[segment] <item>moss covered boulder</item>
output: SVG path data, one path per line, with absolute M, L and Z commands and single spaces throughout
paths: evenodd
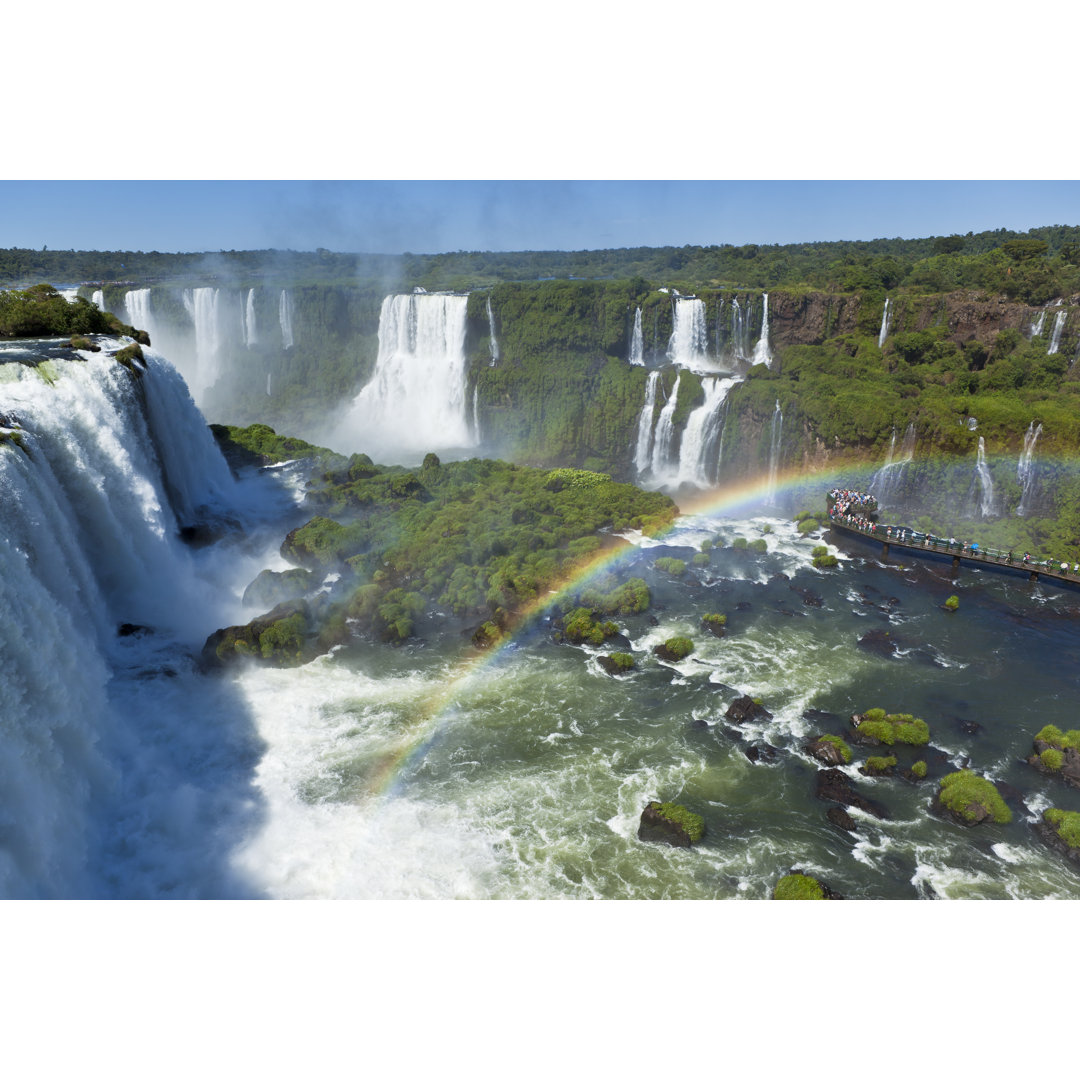
M 747 695 L 743 695 L 735 700 L 728 708 L 725 713 L 725 718 L 735 724 L 761 719 L 771 719 L 772 715 L 764 706 L 762 702 Z
M 615 676 L 625 674 L 635 669 L 636 665 L 636 659 L 632 654 L 623 652 L 615 652 L 609 655 L 602 655 L 597 658 L 599 664 L 606 673 Z
M 866 759 L 865 764 L 858 769 L 861 774 L 872 777 L 892 776 L 896 770 L 897 757 L 891 756 L 871 756 Z
M 929 743 L 929 728 L 925 721 L 915 718 L 909 714 L 887 714 L 884 709 L 874 708 L 862 713 L 851 716 L 852 736 L 857 743 L 870 746 L 904 744 L 917 746 Z
M 689 638 L 681 637 L 674 637 L 654 647 L 653 652 L 659 659 L 672 663 L 676 663 L 684 659 L 694 651 L 694 644 Z
M 700 840 L 704 834 L 705 829 L 703 817 L 676 803 L 662 803 L 651 800 L 641 814 L 638 833 L 638 840 L 668 844 L 672 846 L 688 847 Z
M 831 766 L 850 764 L 852 758 L 852 751 L 844 739 L 838 736 L 827 734 L 813 739 L 806 745 L 806 749 L 809 754 L 824 764 Z
M 811 876 L 796 871 L 779 879 L 773 890 L 772 899 L 777 900 L 832 900 L 843 899 L 840 895 L 834 892 L 830 888 Z
M 1050 808 L 1043 812 L 1042 820 L 1035 825 L 1036 831 L 1045 844 L 1063 856 L 1080 870 L 1080 812 Z
M 265 610 L 301 597 L 315 585 L 315 575 L 310 571 L 300 568 L 281 572 L 265 569 L 246 588 L 242 598 L 243 605 Z
M 703 628 L 716 637 L 721 638 L 725 636 L 726 630 L 727 616 L 723 614 L 713 613 L 709 613 L 702 616 L 701 623 Z
M 991 781 L 966 769 L 954 772 L 943 777 L 931 805 L 932 810 L 964 826 L 973 826 L 986 821 L 1005 824 L 1012 820 L 1012 813 Z
M 1029 764 L 1045 775 L 1057 777 L 1074 787 L 1080 788 L 1080 730 L 1062 731 L 1054 725 L 1046 725 L 1038 732 L 1033 741 L 1034 752 L 1027 760 Z
M 248 624 L 228 627 L 217 630 L 207 638 L 200 657 L 205 668 L 215 669 L 246 661 L 253 661 L 276 667 L 298 666 L 326 653 L 349 638 L 350 634 L 343 612 L 327 603 L 317 604 L 302 600 L 280 604 L 269 612 L 252 620 Z

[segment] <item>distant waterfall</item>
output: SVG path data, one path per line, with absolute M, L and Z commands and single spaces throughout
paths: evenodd
M 775 505 L 775 499 L 779 461 L 782 444 L 782 428 L 783 416 L 779 401 L 777 398 L 772 420 L 771 433 L 769 471 L 767 493 L 767 502 L 771 505 Z
M 1057 313 L 1054 324 L 1048 349 L 1047 355 L 1055 354 L 1059 350 L 1062 333 L 1067 316 L 1067 311 L 1063 309 Z
M 103 312 L 106 310 L 103 290 L 94 290 L 92 297 L 92 303 L 98 307 Z
M 136 329 L 146 330 L 153 342 L 156 338 L 151 326 L 150 301 L 150 288 L 145 288 L 136 290 L 131 290 L 125 294 L 124 302 L 127 322 Z
M 722 328 L 723 324 L 723 315 L 724 301 L 721 296 L 717 303 L 714 333 L 714 356 L 719 360 L 723 355 L 723 351 L 724 337 Z
M 292 298 L 288 291 L 283 289 L 280 294 L 279 303 L 279 318 L 282 340 L 282 349 L 287 350 L 294 346 L 293 330 L 293 309 Z
M 466 390 L 467 362 L 465 352 L 466 320 L 468 297 L 442 294 L 402 294 L 385 297 L 380 311 L 378 356 L 371 381 L 360 391 L 335 437 L 342 450 L 351 452 L 363 450 L 391 463 L 407 463 L 424 452 L 473 446 L 476 436 L 470 425 Z
M 58 292 L 68 303 L 72 303 L 77 299 L 78 293 L 78 288 L 63 289 L 59 289 Z
M 185 289 L 182 295 L 184 306 L 193 320 L 195 335 L 196 369 L 194 377 L 190 380 L 194 396 L 199 397 L 216 382 L 218 375 L 220 340 L 218 317 L 218 306 L 219 292 L 217 288 L 203 287 L 192 289 Z
M 255 304 L 255 288 L 250 288 L 247 294 L 246 301 L 243 311 L 243 340 L 246 347 L 250 348 L 258 344 L 258 337 L 256 327 Z
M 703 378 L 702 386 L 705 396 L 705 402 L 689 414 L 681 442 L 676 483 L 681 484 L 687 483 L 703 488 L 711 486 L 716 480 L 715 470 L 710 468 L 711 460 L 717 448 L 722 429 L 723 409 L 729 391 L 739 380 L 732 378 L 718 378 Z
M 268 371 L 266 382 L 266 396 L 272 396 L 272 373 Z
M 667 356 L 673 363 L 688 367 L 698 366 L 708 360 L 707 348 L 708 340 L 704 301 L 696 298 L 677 298 L 673 303 L 673 332 L 668 345 Z
M 738 359 L 749 360 L 752 356 L 752 350 L 750 346 L 750 330 L 751 305 L 748 297 L 745 309 L 739 305 L 738 297 L 734 297 L 732 301 L 731 326 L 731 346 L 733 355 Z
M 883 505 L 896 494 L 901 485 L 906 466 L 913 460 L 916 437 L 914 422 L 907 426 L 900 448 L 899 456 L 894 459 L 896 443 L 896 429 L 892 431 L 890 442 L 884 463 L 872 478 L 868 486 L 869 492 L 875 495 L 879 503 Z
M 670 395 L 657 420 L 652 449 L 652 470 L 655 477 L 664 477 L 669 473 L 671 466 L 671 452 L 675 431 L 672 418 L 676 407 L 679 386 L 681 376 L 677 376 Z
M 768 294 L 763 292 L 763 317 L 761 335 L 753 351 L 752 358 L 754 364 L 762 363 L 771 369 L 773 359 L 768 342 L 769 329 L 768 308 Z
M 972 482 L 972 495 L 976 486 L 978 487 L 978 500 L 977 509 L 980 517 L 984 518 L 993 516 L 995 512 L 994 492 L 992 479 L 986 462 L 985 443 L 984 439 L 981 435 L 978 440 L 977 457 L 975 472 Z
M 478 406 L 478 384 L 474 386 L 472 401 L 472 419 L 473 439 L 475 445 L 481 443 L 481 433 Z
M 879 330 L 878 345 L 879 349 L 883 347 L 885 341 L 889 330 L 889 312 L 890 302 L 888 296 L 885 299 L 881 325 Z
M 1036 425 L 1033 420 L 1024 436 L 1023 448 L 1018 461 L 1017 472 L 1017 477 L 1022 489 L 1021 498 L 1016 511 L 1018 516 L 1024 516 L 1028 509 L 1028 503 L 1034 487 L 1035 471 L 1033 460 L 1037 440 L 1043 429 L 1041 423 Z
M 653 416 L 655 408 L 656 390 L 660 371 L 651 371 L 648 376 L 646 387 L 645 401 L 639 417 L 637 437 L 634 458 L 635 467 L 639 478 L 650 465 L 653 436 Z
M 639 305 L 636 309 L 631 340 L 629 359 L 630 364 L 636 366 L 644 366 L 644 353 L 642 323 L 642 311 Z
M 486 307 L 489 326 L 490 348 L 490 366 L 495 367 L 500 358 L 500 353 L 497 338 L 494 317 L 489 295 L 486 303 Z
M 1042 332 L 1046 316 L 1045 310 L 1042 310 L 1031 323 L 1030 328 L 1029 338 L 1039 336 Z

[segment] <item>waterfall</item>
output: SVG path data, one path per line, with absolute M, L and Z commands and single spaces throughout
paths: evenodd
M 489 295 L 487 299 L 486 305 L 489 327 L 490 349 L 490 366 L 495 367 L 500 358 L 500 353 L 497 338 L 493 312 Z
M 250 287 L 247 294 L 243 317 L 243 341 L 245 346 L 249 348 L 258 344 L 258 338 L 256 326 L 255 305 L 255 289 Z
M 885 299 L 881 324 L 879 332 L 878 343 L 879 350 L 883 346 L 889 331 L 889 310 L 890 302 L 888 296 Z
M 218 367 L 220 344 L 218 317 L 219 290 L 210 286 L 184 290 L 182 296 L 185 308 L 193 320 L 195 336 L 195 370 L 191 381 L 193 393 L 200 398 L 217 380 L 220 373 Z
M 913 460 L 915 447 L 916 435 L 914 423 L 909 423 L 905 431 L 898 457 L 894 458 L 896 443 L 896 429 L 893 429 L 885 460 L 880 468 L 873 476 L 867 489 L 878 499 L 879 504 L 884 505 L 897 493 L 901 486 L 906 466 Z
M 1031 323 L 1030 328 L 1029 339 L 1041 335 L 1046 317 L 1046 311 L 1042 310 Z
M 69 303 L 73 303 L 77 299 L 78 293 L 78 287 L 73 288 L 62 288 L 57 290 L 60 295 Z
M 345 452 L 363 450 L 382 460 L 411 459 L 421 453 L 475 445 L 475 434 L 470 429 L 466 391 L 465 331 L 468 297 L 442 294 L 404 294 L 385 297 L 381 308 L 378 333 L 379 348 L 373 377 L 357 396 L 334 438 Z
M 985 444 L 984 437 L 980 436 L 978 440 L 977 459 L 975 473 L 972 484 L 977 484 L 979 489 L 978 511 L 980 516 L 984 518 L 993 516 L 995 512 L 994 493 L 992 479 L 986 461 Z
M 478 383 L 474 387 L 472 399 L 472 425 L 474 445 L 478 445 L 481 441 L 481 433 L 478 406 Z
M 93 292 L 92 297 L 92 303 L 98 307 L 103 312 L 106 310 L 103 290 L 98 289 Z
M 642 323 L 642 311 L 639 305 L 635 313 L 629 357 L 629 364 L 636 366 L 644 366 L 644 353 Z
M 292 298 L 288 291 L 283 289 L 280 294 L 279 301 L 279 318 L 282 340 L 282 349 L 287 350 L 294 346 L 293 330 L 293 309 Z
M 1067 311 L 1063 309 L 1057 313 L 1052 331 L 1051 340 L 1048 348 L 1047 355 L 1054 354 L 1058 352 L 1063 329 L 1067 316 Z
M 1034 419 L 1024 435 L 1023 448 L 1018 461 L 1017 472 L 1017 478 L 1022 490 L 1021 498 L 1016 511 L 1018 516 L 1024 516 L 1029 508 L 1028 503 L 1034 487 L 1035 471 L 1033 461 L 1037 439 L 1043 430 L 1041 423 L 1036 426 Z
M 677 375 L 669 398 L 662 409 L 657 419 L 652 448 L 652 472 L 656 478 L 666 478 L 670 472 L 672 454 L 671 453 L 675 432 L 672 418 L 676 407 L 679 386 L 681 375 Z
M 268 372 L 266 379 L 266 390 L 265 392 L 268 397 L 272 395 L 272 373 Z
M 125 294 L 124 302 L 127 322 L 136 329 L 146 330 L 153 342 L 156 338 L 151 326 L 150 301 L 150 288 L 131 290 Z
M 775 499 L 779 461 L 782 442 L 782 426 L 783 416 L 778 398 L 775 405 L 771 428 L 770 453 L 767 493 L 767 501 L 769 505 L 775 505 Z
M 772 355 L 769 348 L 768 339 L 769 330 L 768 309 L 768 294 L 763 292 L 763 316 L 761 334 L 759 339 L 753 350 L 752 359 L 754 364 L 762 363 L 771 369 L 772 365 Z
M 707 350 L 708 336 L 705 315 L 705 303 L 700 298 L 680 298 L 673 300 L 673 331 L 667 349 L 667 357 L 675 364 L 686 367 L 699 367 L 708 360 Z
M 732 378 L 703 378 L 702 386 L 705 396 L 705 402 L 689 414 L 681 442 L 676 484 L 691 484 L 704 489 L 716 482 L 716 470 L 709 467 L 713 455 L 717 450 L 722 428 L 723 408 L 730 390 L 739 380 Z
M 724 343 L 722 325 L 722 321 L 724 302 L 722 297 L 718 300 L 717 305 L 714 334 L 714 356 L 719 360 L 723 355 L 723 345 Z
M 1 365 L 0 410 L 19 425 L 26 453 L 11 444 L 0 445 L 0 491 L 4 508 L 0 535 L 0 688 L 4 740 L 0 764 L 0 897 L 24 898 L 186 895 L 195 879 L 208 883 L 212 856 L 199 814 L 208 812 L 210 798 L 175 761 L 189 741 L 214 727 L 205 718 L 169 716 L 177 731 L 164 730 L 159 718 L 185 696 L 183 672 L 161 670 L 160 649 L 166 634 L 196 646 L 206 634 L 205 624 L 229 611 L 221 587 L 202 579 L 193 554 L 176 539 L 178 526 L 206 507 L 227 513 L 236 485 L 176 370 L 145 346 L 146 372 L 139 381 L 103 354 L 79 362 L 49 361 L 48 382 L 31 366 Z M 116 637 L 117 625 L 126 622 L 154 628 L 144 644 Z M 210 751 L 215 736 L 207 735 L 202 750 Z M 127 680 L 116 675 L 128 663 Z M 184 824 L 196 831 L 181 838 Z
M 653 419 L 656 397 L 656 390 L 660 372 L 653 371 L 649 373 L 646 386 L 645 401 L 639 417 L 634 463 L 639 478 L 650 466 L 653 435 Z
M 746 301 L 745 309 L 738 303 L 738 298 L 734 297 L 732 301 L 731 328 L 731 342 L 732 352 L 735 358 L 745 360 L 751 360 L 752 352 L 749 344 L 751 307 L 749 297 Z

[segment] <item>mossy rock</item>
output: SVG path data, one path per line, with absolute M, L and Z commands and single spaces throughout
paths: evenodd
M 829 554 L 825 554 L 813 557 L 813 566 L 817 569 L 831 569 L 835 568 L 839 565 L 839 561 L 836 556 Z
M 693 556 L 692 562 L 694 566 L 699 568 L 709 566 L 711 561 L 710 557 L 707 553 L 699 552 Z
M 1012 821 L 1012 813 L 991 781 L 966 769 L 951 773 L 941 779 L 938 791 L 931 806 L 935 811 L 947 813 L 952 819 L 965 826 L 972 826 L 988 820 L 1002 825 Z
M 813 518 L 806 518 L 797 524 L 797 531 L 804 536 L 811 534 L 819 530 L 821 527 L 818 521 Z
M 959 606 L 959 598 L 957 595 L 953 595 L 946 599 L 943 605 L 944 609 L 953 612 L 957 610 Z
M 816 900 L 841 899 L 841 897 L 815 878 L 800 872 L 794 872 L 779 879 L 773 890 L 772 899 L 777 900 Z
M 929 744 L 929 728 L 925 721 L 915 718 L 909 714 L 886 714 L 884 710 L 876 708 L 851 717 L 854 740 L 862 744 L 874 746 L 902 744 L 919 746 Z
M 817 737 L 809 742 L 806 747 L 808 753 L 819 761 L 827 765 L 832 766 L 850 763 L 853 755 L 851 749 L 845 740 L 837 735 L 826 734 Z
M 686 572 L 686 564 L 684 560 L 671 557 L 661 556 L 656 559 L 654 564 L 657 569 L 674 577 L 680 577 Z
M 735 550 L 744 551 L 748 549 L 748 540 L 743 537 L 737 537 L 733 539 L 731 547 Z
M 1074 729 L 1063 731 L 1054 725 L 1046 725 L 1036 735 L 1033 742 L 1034 752 L 1027 760 L 1029 764 L 1044 774 L 1063 780 L 1071 786 L 1080 788 L 1080 731 Z
M 119 350 L 113 357 L 114 361 L 124 367 L 132 374 L 137 377 L 141 377 L 144 372 L 143 366 L 145 362 L 141 346 L 137 342 L 133 343 Z
M 623 652 L 616 652 L 609 655 L 604 655 L 597 657 L 597 661 L 604 671 L 613 676 L 624 674 L 636 668 L 636 659 L 632 654 Z
M 315 575 L 309 570 L 297 568 L 281 572 L 265 569 L 247 586 L 242 598 L 243 605 L 265 610 L 286 602 L 300 598 L 315 585 Z
M 870 756 L 858 771 L 864 775 L 874 777 L 893 775 L 897 764 L 897 757 L 891 756 Z
M 701 622 L 703 628 L 717 637 L 721 638 L 725 636 L 726 630 L 727 616 L 723 614 L 709 613 L 702 616 Z
M 83 335 L 73 335 L 70 340 L 70 344 L 71 348 L 79 351 L 100 352 L 102 347 Z
M 758 538 L 748 543 L 747 548 L 748 550 L 757 554 L 765 554 L 768 550 L 767 542 L 762 538 Z
M 911 767 L 909 774 L 910 778 L 916 780 L 921 780 L 925 778 L 927 774 L 927 763 L 923 760 L 917 760 Z
M 662 803 L 651 800 L 647 805 L 641 816 L 637 838 L 644 841 L 664 843 L 674 846 L 688 847 L 700 840 L 704 834 L 705 828 L 703 817 L 676 803 Z
M 679 662 L 694 651 L 694 643 L 687 637 L 674 637 L 654 647 L 653 652 L 662 660 L 673 663 Z
M 600 621 L 595 619 L 595 611 L 589 608 L 576 608 L 566 615 L 558 632 L 563 639 L 574 644 L 588 644 L 601 647 L 606 639 L 618 633 L 618 626 L 611 620 Z
M 500 643 L 505 635 L 497 623 L 489 620 L 483 623 L 472 633 L 471 640 L 475 647 L 486 650 L 492 648 Z
M 1042 820 L 1035 825 L 1036 832 L 1047 845 L 1067 858 L 1076 868 L 1080 870 L 1080 812 L 1049 808 L 1043 812 Z
M 329 651 L 330 643 L 323 649 L 316 642 L 317 627 L 310 606 L 304 601 L 280 604 L 270 612 L 253 620 L 245 625 L 227 627 L 216 631 L 208 637 L 202 652 L 203 662 L 212 668 L 227 665 L 242 659 L 252 659 L 277 667 L 290 667 L 305 663 L 322 652 Z

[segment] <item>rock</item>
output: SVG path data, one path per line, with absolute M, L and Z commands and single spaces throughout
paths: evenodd
M 709 726 L 708 722 L 703 719 L 698 718 L 691 721 L 690 725 L 689 725 L 692 730 L 707 730 Z
M 689 847 L 704 834 L 704 819 L 676 804 L 650 801 L 641 815 L 637 839 L 649 842 L 665 843 L 672 846 Z
M 857 643 L 858 647 L 873 654 L 888 658 L 893 657 L 897 651 L 897 645 L 890 632 L 876 629 L 867 632 L 859 638 Z
M 963 734 L 974 736 L 983 730 L 982 725 L 975 721 L 961 718 L 958 722 L 958 727 Z
M 599 665 L 607 674 L 614 676 L 624 675 L 635 669 L 635 665 L 632 664 L 628 666 L 612 655 L 601 655 L 596 657 Z
M 243 605 L 265 610 L 279 604 L 300 598 L 316 584 L 316 577 L 310 570 L 296 568 L 281 572 L 265 569 L 247 586 L 242 598 Z
M 961 810 L 954 810 L 944 805 L 938 792 L 934 796 L 931 803 L 931 811 L 937 815 L 951 820 L 956 823 L 965 827 L 971 827 L 993 818 L 991 812 L 981 803 L 972 801 Z
M 803 604 L 817 608 L 821 608 L 824 602 L 822 597 L 811 590 L 793 584 L 789 586 L 790 590 L 799 595 L 802 600 Z
M 752 610 L 752 603 L 744 601 L 736 602 L 735 609 L 738 611 L 748 611 Z
M 886 819 L 889 815 L 883 807 L 855 791 L 849 778 L 836 767 L 817 771 L 815 796 L 819 799 L 856 807 L 880 819 Z
M 740 723 L 756 719 L 771 719 L 773 715 L 758 702 L 745 694 L 732 703 L 725 713 L 725 718 L 734 723 Z
M 772 763 L 776 761 L 778 754 L 778 749 L 766 743 L 760 744 L 753 744 L 744 748 L 744 754 L 752 763 Z
M 843 900 L 842 896 L 832 890 L 821 881 L 794 868 L 790 873 L 779 880 L 773 890 L 772 899 L 779 900 Z
M 847 764 L 851 759 L 850 749 L 845 755 L 844 747 L 834 740 L 824 737 L 819 737 L 807 743 L 805 747 L 806 752 L 822 763 L 831 766 Z
M 1062 756 L 1062 766 L 1058 769 L 1052 768 L 1043 763 L 1040 754 L 1047 749 L 1057 749 L 1042 740 L 1035 740 L 1034 744 L 1036 752 L 1027 758 L 1027 763 L 1045 775 L 1059 778 L 1065 781 L 1069 786 L 1080 788 L 1080 751 L 1072 747 L 1059 751 Z
M 833 806 L 826 812 L 826 816 L 829 821 L 838 828 L 845 831 L 852 832 L 857 831 L 857 824 L 850 814 L 840 806 Z
M 863 775 L 870 777 L 885 777 L 894 775 L 896 768 L 896 757 L 869 757 L 864 765 L 859 767 L 859 772 Z
M 1040 838 L 1046 845 L 1067 859 L 1080 869 L 1080 848 L 1071 846 L 1060 836 L 1055 828 L 1045 819 L 1045 811 L 1043 819 L 1035 823 L 1033 827 Z
M 121 637 L 138 636 L 142 636 L 152 632 L 151 628 L 137 624 L 127 623 L 122 623 L 117 628 L 117 636 Z

